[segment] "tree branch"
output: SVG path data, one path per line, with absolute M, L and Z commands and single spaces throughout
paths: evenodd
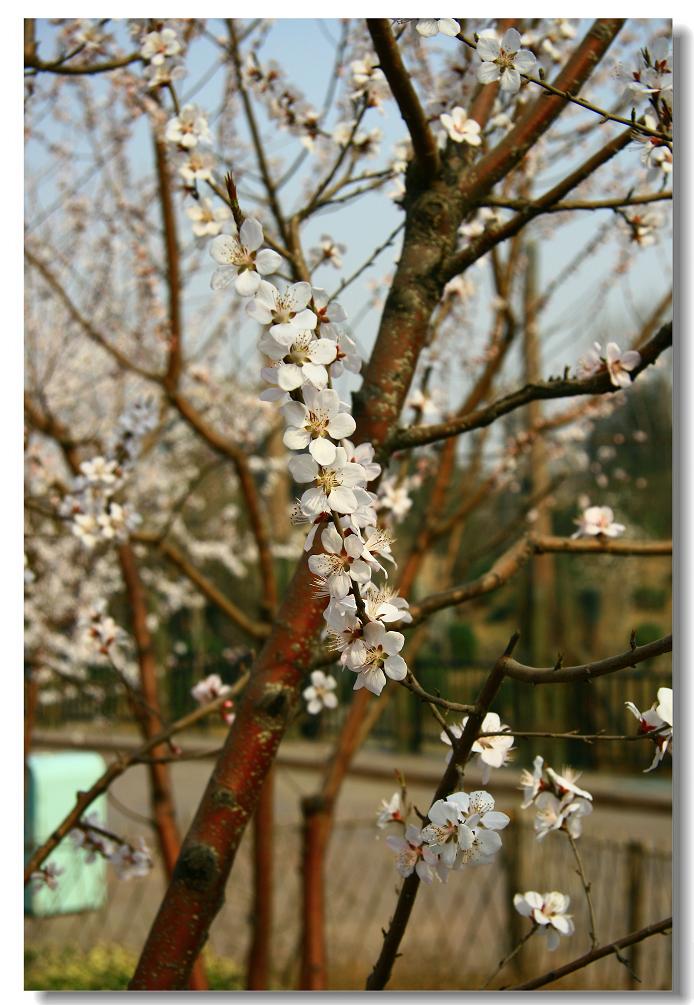
M 401 429 L 389 440 L 388 448 L 390 452 L 420 446 L 486 426 L 502 416 L 536 400 L 545 400 L 583 395 L 594 395 L 612 393 L 622 389 L 612 385 L 609 374 L 604 370 L 596 375 L 585 379 L 573 378 L 552 379 L 534 384 L 530 384 L 478 411 L 437 424 Z M 632 371 L 634 379 L 658 358 L 662 352 L 672 345 L 672 322 L 667 322 L 641 351 L 641 363 Z
M 527 982 L 504 989 L 512 991 L 533 990 L 554 982 L 565 976 L 583 968 L 600 959 L 615 953 L 619 950 L 643 941 L 657 934 L 664 933 L 672 929 L 672 917 L 669 917 L 591 951 L 563 966 L 557 968 Z
M 411 138 L 415 160 L 418 164 L 424 176 L 428 178 L 436 174 L 439 166 L 439 154 L 436 140 L 429 127 L 427 119 L 402 58 L 388 19 L 374 19 L 367 18 L 366 23 L 379 60 L 379 64 L 386 78 Z

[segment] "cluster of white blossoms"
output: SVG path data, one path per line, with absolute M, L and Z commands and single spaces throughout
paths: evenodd
M 641 49 L 637 69 L 617 68 L 617 76 L 625 82 L 625 96 L 637 106 L 647 100 L 656 112 L 660 120 L 671 116 L 673 100 L 673 73 L 669 39 L 661 36 L 652 46 Z
M 107 602 L 101 599 L 86 610 L 81 620 L 84 641 L 87 645 L 88 650 L 92 650 L 99 655 L 109 656 L 115 644 L 123 641 L 127 638 L 126 634 L 106 612 Z
M 579 361 L 576 374 L 580 379 L 586 379 L 606 369 L 610 377 L 610 382 L 614 387 L 623 388 L 629 387 L 633 380 L 632 371 L 638 367 L 641 362 L 641 354 L 635 350 L 622 351 L 616 343 L 610 341 L 604 350 L 599 342 L 595 342 L 592 349 L 587 352 Z
M 314 149 L 317 140 L 325 136 L 320 124 L 322 114 L 307 102 L 299 90 L 287 80 L 284 70 L 275 60 L 269 60 L 264 66 L 259 62 L 258 53 L 254 50 L 247 58 L 242 70 L 242 78 L 246 87 L 251 88 L 258 99 L 263 102 L 268 116 L 281 129 L 299 138 L 302 144 L 310 151 Z
M 623 524 L 615 522 L 613 510 L 608 506 L 587 506 L 580 517 L 574 521 L 578 528 L 572 536 L 573 539 L 584 537 L 598 537 L 613 538 L 622 534 L 626 528 Z
M 191 690 L 191 695 L 200 706 L 204 706 L 230 693 L 231 687 L 223 683 L 221 677 L 217 674 L 211 674 L 196 683 Z M 220 715 L 223 721 L 230 727 L 236 717 L 233 711 L 233 700 L 225 699 L 220 707 Z
M 522 808 L 534 807 L 536 814 L 534 825 L 537 839 L 541 840 L 552 831 L 564 831 L 574 839 L 580 836 L 582 829 L 581 818 L 592 812 L 592 795 L 575 784 L 580 775 L 569 768 L 565 767 L 561 775 L 544 763 L 543 757 L 538 755 L 534 760 L 532 773 L 524 769 L 521 775 L 521 788 L 523 792 Z
M 59 884 L 58 877 L 63 874 L 65 870 L 54 862 L 49 862 L 45 865 L 31 874 L 31 880 L 36 890 L 45 887 L 54 891 L 58 889 Z
M 259 222 L 246 218 L 237 237 L 221 235 L 212 241 L 211 254 L 220 267 L 211 278 L 214 289 L 229 285 L 233 278 L 237 294 L 248 298 L 247 314 L 264 328 L 257 346 L 267 361 L 260 374 L 268 386 L 260 393 L 263 400 L 279 402 L 286 425 L 283 444 L 294 454 L 289 461 L 290 474 L 304 488 L 292 519 L 310 526 L 304 550 L 309 551 L 320 541 L 321 550 L 308 560 L 318 594 L 326 599 L 324 617 L 328 636 L 339 654 L 340 664 L 356 674 L 354 689 L 365 688 L 379 695 L 388 679 L 403 680 L 408 668 L 399 653 L 405 643 L 402 633 L 386 630 L 386 625 L 411 621 L 406 601 L 373 582 L 376 575 L 388 576 L 384 562 L 393 562 L 390 531 L 378 526 L 379 495 L 366 489 L 369 482 L 380 476 L 381 466 L 374 461 L 374 447 L 367 442 L 355 446 L 349 439 L 357 427 L 348 407 L 333 386 L 333 380 L 346 370 L 358 373 L 361 363 L 355 344 L 343 326 L 345 311 L 323 291 L 304 281 L 278 287 L 260 277 L 278 270 L 281 260 L 277 253 L 259 249 L 264 236 Z
M 152 31 L 145 34 L 141 41 L 140 54 L 146 65 L 144 73 L 150 88 L 154 88 L 167 85 L 185 75 L 185 67 L 181 58 L 182 46 L 175 30 L 169 27 L 164 27 L 159 30 Z
M 122 541 L 141 523 L 141 516 L 126 503 L 115 498 L 122 492 L 133 464 L 139 453 L 143 438 L 156 423 L 153 404 L 148 401 L 137 401 L 119 416 L 115 440 L 107 456 L 99 455 L 81 463 L 79 475 L 73 480 L 70 493 L 63 498 L 59 506 L 59 514 L 70 522 L 72 531 L 87 549 L 91 549 L 100 543 L 112 543 Z
M 390 835 L 385 839 L 396 854 L 396 869 L 404 878 L 415 872 L 422 881 L 429 883 L 436 879 L 445 882 L 451 870 L 458 870 L 467 865 L 491 864 L 502 843 L 499 833 L 510 821 L 508 815 L 495 809 L 495 800 L 484 789 L 468 793 L 459 791 L 435 802 L 429 810 L 427 824 L 421 829 L 407 822 L 407 813 L 397 792 L 388 802 L 384 800 L 376 824 L 383 828 L 394 822 L 404 828 L 403 835 Z
M 85 851 L 85 862 L 90 865 L 100 857 L 105 859 L 113 865 L 119 878 L 124 880 L 148 875 L 153 866 L 152 856 L 143 838 L 139 837 L 132 842 L 124 840 L 104 830 L 103 824 L 96 811 L 84 816 L 78 826 L 69 833 L 75 846 Z
M 457 20 L 453 19 L 429 19 L 394 19 L 394 24 L 397 25 L 410 23 L 414 20 L 416 30 L 420 35 L 427 38 L 442 34 L 449 37 L 456 37 L 460 31 L 460 26 Z
M 499 734 L 490 736 L 479 735 L 471 747 L 472 761 L 478 761 L 482 767 L 482 783 L 486 785 L 489 779 L 492 768 L 500 768 L 509 762 L 514 741 L 512 735 L 502 735 L 501 731 L 510 729 L 502 724 L 499 715 L 493 712 L 488 712 L 485 716 L 480 728 L 480 733 L 494 733 Z M 459 724 L 454 724 L 448 728 L 456 739 L 460 739 L 467 722 L 467 715 Z M 447 732 L 442 730 L 439 738 L 450 747 L 451 740 Z M 452 755 L 452 750 L 447 757 L 447 764 Z
M 545 936 L 547 940 L 547 948 L 553 952 L 559 945 L 561 935 L 568 936 L 574 934 L 574 926 L 571 915 L 567 914 L 570 901 L 569 896 L 558 891 L 552 891 L 541 894 L 535 891 L 528 891 L 523 894 L 519 893 L 514 895 L 513 902 L 516 911 L 523 916 L 531 918 L 534 924 Z
M 639 733 L 652 734 L 655 745 L 655 753 L 651 764 L 644 772 L 650 772 L 658 766 L 668 751 L 672 756 L 673 728 L 673 693 L 671 688 L 661 687 L 657 693 L 657 698 L 650 708 L 643 712 L 639 711 L 636 705 L 629 701 L 625 702 L 625 706 L 635 717 L 639 723 Z

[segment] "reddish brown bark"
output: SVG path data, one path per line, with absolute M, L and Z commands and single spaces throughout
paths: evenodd
M 301 874 L 302 880 L 302 923 L 303 941 L 301 967 L 298 988 L 304 990 L 323 990 L 326 985 L 325 911 L 325 886 L 324 881 L 325 855 L 331 819 L 325 811 L 325 804 L 322 796 L 311 796 L 302 800 L 303 825 Z
M 131 615 L 133 632 L 138 656 L 142 702 L 132 701 L 132 707 L 144 739 L 150 739 L 161 732 L 163 725 L 159 710 L 159 701 L 156 677 L 156 666 L 151 637 L 147 624 L 147 608 L 144 590 L 133 551 L 129 544 L 122 544 L 117 551 Z M 166 746 L 162 745 L 152 749 L 152 760 L 147 764 L 154 825 L 162 858 L 168 880 L 172 877 L 180 849 L 180 838 L 176 822 L 174 800 L 169 765 L 155 760 L 167 753 Z M 193 990 L 207 990 L 208 986 L 202 962 L 198 960 L 192 970 L 188 986 Z
M 274 772 L 270 771 L 262 787 L 253 820 L 253 905 L 251 943 L 249 951 L 247 974 L 247 989 L 252 990 L 269 990 L 271 977 L 271 950 L 273 909 L 274 785 Z

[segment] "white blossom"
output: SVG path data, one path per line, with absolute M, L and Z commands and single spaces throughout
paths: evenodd
M 289 462 L 290 473 L 298 483 L 315 482 L 314 486 L 306 490 L 301 497 L 300 504 L 303 513 L 307 516 L 316 516 L 321 513 L 331 510 L 341 514 L 354 512 L 359 504 L 353 489 L 364 482 L 363 469 L 360 465 L 348 462 L 344 448 L 337 447 L 334 461 L 329 464 L 321 466 L 309 454 L 302 454 L 291 458 Z
M 528 891 L 523 894 L 518 893 L 514 895 L 513 902 L 516 911 L 523 916 L 531 918 L 540 928 L 547 938 L 547 948 L 551 951 L 555 950 L 559 944 L 560 935 L 569 936 L 574 933 L 574 925 L 571 916 L 567 912 L 570 901 L 569 896 L 557 891 L 553 891 L 540 894 L 535 891 Z
M 114 867 L 119 878 L 125 880 L 146 876 L 151 870 L 153 866 L 152 856 L 143 838 L 139 837 L 133 845 L 125 842 L 119 845 L 109 857 L 111 863 Z
M 609 506 L 589 506 L 584 511 L 579 519 L 574 520 L 578 528 L 571 538 L 603 536 L 609 538 L 617 537 L 625 531 L 625 526 L 614 521 L 614 512 Z
M 328 338 L 315 338 L 312 331 L 295 329 L 292 343 L 288 345 L 279 342 L 268 332 L 264 334 L 259 343 L 259 349 L 273 361 L 273 365 L 264 368 L 261 374 L 269 383 L 275 384 L 283 391 L 292 391 L 308 383 L 320 391 L 328 387 L 328 365 L 336 359 L 337 344 Z
M 422 832 L 413 825 L 407 825 L 404 837 L 389 834 L 386 838 L 387 843 L 396 853 L 396 869 L 404 879 L 416 871 L 417 876 L 424 882 L 431 883 L 436 876 L 437 856 L 428 845 L 423 843 Z
M 433 37 L 438 34 L 442 34 L 449 37 L 456 37 L 460 31 L 459 23 L 454 19 L 430 19 L 416 19 L 416 29 L 418 33 L 424 37 Z
M 207 120 L 195 105 L 187 104 L 181 110 L 179 114 L 171 118 L 167 124 L 165 135 L 166 140 L 187 150 L 195 147 L 199 144 L 212 144 L 212 139 Z
M 350 413 L 342 410 L 338 394 L 332 389 L 320 390 L 306 386 L 303 393 L 305 404 L 297 401 L 288 402 L 282 409 L 288 427 L 284 435 L 283 441 L 290 450 L 302 450 L 307 447 L 312 458 L 321 465 L 331 465 L 336 460 L 338 448 L 332 440 L 339 440 L 352 434 L 357 426 Z M 363 468 L 359 467 L 359 481 L 363 479 Z
M 381 800 L 381 807 L 378 812 L 377 819 L 377 826 L 381 829 L 385 828 L 389 823 L 396 822 L 400 823 L 404 822 L 402 814 L 403 808 L 401 804 L 401 797 L 399 792 L 394 792 L 389 800 Z
M 584 798 L 577 797 L 569 791 L 560 799 L 551 791 L 542 791 L 536 798 L 534 803 L 536 812 L 534 827 L 538 840 L 542 840 L 550 832 L 556 830 L 565 830 L 574 838 L 578 838 L 582 830 L 581 818 L 592 812 L 592 803 Z
M 649 733 L 657 731 L 658 735 L 654 736 L 655 752 L 651 765 L 645 771 L 646 773 L 655 769 L 661 762 L 668 751 L 672 754 L 672 744 L 673 732 L 672 723 L 673 719 L 672 710 L 672 688 L 661 687 L 657 693 L 657 699 L 650 708 L 642 712 L 630 701 L 625 702 L 625 706 L 635 717 L 639 723 L 639 733 Z
M 155 66 L 162 66 L 167 58 L 177 55 L 181 50 L 181 46 L 175 31 L 170 28 L 165 28 L 161 31 L 155 31 L 148 33 L 144 38 L 140 50 L 141 57 Z
M 37 889 L 44 886 L 52 890 L 58 889 L 58 877 L 63 874 L 65 870 L 54 862 L 49 862 L 31 874 L 31 880 Z
M 492 768 L 498 768 L 503 766 L 510 760 L 510 751 L 513 747 L 513 736 L 496 735 L 487 737 L 478 736 L 471 748 L 471 752 L 482 765 L 483 771 L 482 780 L 483 784 L 487 784 Z M 488 711 L 480 727 L 480 732 L 495 732 L 509 728 L 502 724 L 499 715 Z M 451 733 L 459 740 L 469 717 L 465 716 L 460 723 L 450 727 Z M 450 747 L 451 741 L 446 732 L 442 731 L 439 738 Z M 451 760 L 449 754 L 447 760 Z
M 364 544 L 356 534 L 349 534 L 343 538 L 334 526 L 330 525 L 321 533 L 321 542 L 326 553 L 310 556 L 308 560 L 309 569 L 324 582 L 331 596 L 342 600 L 351 590 L 352 582 L 367 583 L 371 577 L 369 566 L 361 557 Z
M 334 692 L 337 685 L 335 679 L 319 670 L 311 672 L 311 685 L 304 689 L 302 693 L 307 705 L 308 714 L 319 714 L 323 708 L 335 708 L 339 702 Z
M 242 225 L 238 235 L 220 235 L 214 238 L 210 246 L 210 254 L 218 266 L 211 278 L 211 289 L 218 290 L 225 288 L 233 281 L 238 295 L 245 297 L 254 296 L 261 283 L 261 276 L 275 273 L 282 263 L 280 255 L 268 249 L 259 250 L 263 241 L 263 230 L 259 222 L 253 219 L 247 218 Z
M 365 688 L 377 695 L 381 693 L 388 677 L 394 680 L 401 680 L 406 676 L 407 667 L 403 658 L 398 655 L 404 644 L 404 636 L 400 633 L 386 630 L 381 621 L 368 623 L 364 626 L 362 639 L 354 643 L 349 652 L 349 659 L 346 663 L 347 667 L 357 674 L 353 690 Z
M 631 384 L 632 378 L 630 374 L 641 362 L 640 352 L 633 350 L 628 350 L 623 353 L 615 342 L 609 342 L 606 347 L 605 354 L 606 364 L 612 385 L 616 387 L 627 387 Z
M 451 114 L 445 113 L 440 116 L 440 120 L 450 139 L 457 143 L 465 142 L 473 146 L 479 146 L 481 142 L 479 122 L 472 118 L 468 118 L 467 113 L 464 108 L 457 106 L 452 109 Z
M 521 80 L 520 74 L 530 72 L 536 63 L 536 58 L 530 50 L 520 49 L 521 37 L 516 29 L 510 28 L 505 33 L 500 42 L 494 29 L 487 29 L 480 33 L 477 48 L 477 54 L 482 61 L 477 72 L 478 80 L 485 84 L 500 80 L 501 90 L 512 93 L 519 91 Z
M 280 343 L 289 346 L 300 331 L 315 329 L 317 322 L 316 314 L 307 308 L 312 296 L 312 289 L 310 283 L 302 282 L 290 285 L 281 291 L 267 281 L 261 281 L 255 290 L 253 299 L 246 304 L 247 314 L 262 325 L 271 325 L 270 334 Z
M 224 695 L 228 694 L 231 690 L 230 686 L 223 684 L 221 677 L 217 674 L 212 674 L 195 684 L 191 690 L 191 694 L 195 701 L 200 705 L 205 705 Z
M 222 225 L 230 216 L 230 209 L 224 204 L 215 206 L 209 198 L 203 198 L 186 208 L 186 214 L 193 224 L 192 228 L 194 236 L 201 237 L 218 235 L 222 229 Z

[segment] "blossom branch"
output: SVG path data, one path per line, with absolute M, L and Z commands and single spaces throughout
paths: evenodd
M 475 710 L 469 715 L 461 736 L 453 745 L 451 758 L 432 800 L 432 804 L 450 794 L 454 789 L 461 770 L 470 754 L 485 716 L 503 682 L 504 676 L 503 663 L 510 658 L 519 638 L 517 631 L 511 638 L 502 657 L 493 667 L 478 697 Z M 389 981 L 393 966 L 413 908 L 420 882 L 418 873 L 414 870 L 403 882 L 394 914 L 384 937 L 383 946 L 366 984 L 366 991 L 382 990 Z
M 565 89 L 549 84 L 546 80 L 520 71 L 520 76 L 527 81 L 540 87 L 549 94 L 556 96 L 577 105 L 598 115 L 605 121 L 613 121 L 627 126 L 646 135 L 661 139 L 661 140 L 671 142 L 671 136 L 649 127 L 644 123 L 638 122 L 633 118 L 628 119 L 611 113 L 576 95 Z M 477 48 L 476 42 L 460 34 L 458 37 L 468 46 L 473 49 Z
M 489 193 L 496 183 L 508 174 L 523 158 L 527 152 L 547 130 L 567 106 L 567 98 L 552 95 L 539 97 L 519 119 L 515 125 L 497 145 L 474 165 L 461 179 L 461 188 L 466 199 L 472 207 Z M 555 80 L 555 88 L 559 91 L 571 91 L 582 86 L 590 76 L 623 26 L 625 19 L 597 19 L 591 27 Z

